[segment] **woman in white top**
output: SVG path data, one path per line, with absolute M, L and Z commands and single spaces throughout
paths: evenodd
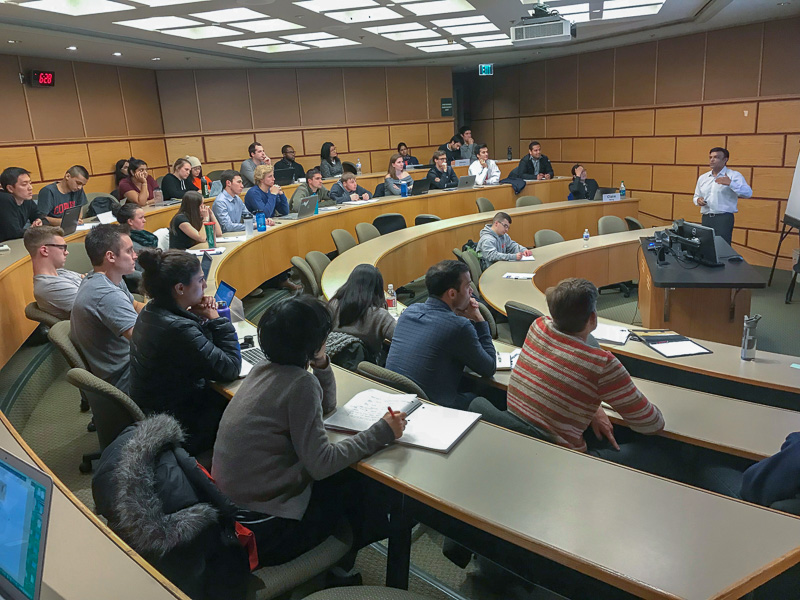
M 406 183 L 409 196 L 413 185 L 413 180 L 409 174 L 405 169 L 404 157 L 400 153 L 396 153 L 391 156 L 387 173 L 385 177 L 384 192 L 386 196 L 394 195 L 401 196 L 401 183 Z
M 488 146 L 485 143 L 479 146 L 477 154 L 477 160 L 472 163 L 469 168 L 468 174 L 476 176 L 475 185 L 494 185 L 499 183 L 501 175 L 500 169 L 493 160 L 488 158 L 489 154 Z

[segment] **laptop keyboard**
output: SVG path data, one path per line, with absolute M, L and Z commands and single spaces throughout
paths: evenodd
M 242 359 L 252 365 L 255 365 L 267 359 L 266 358 L 263 352 L 260 348 L 249 348 L 241 351 Z

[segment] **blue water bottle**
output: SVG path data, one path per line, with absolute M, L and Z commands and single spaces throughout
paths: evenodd
M 220 317 L 225 318 L 230 321 L 231 319 L 230 312 L 230 308 L 225 301 L 219 301 L 217 304 L 217 311 Z
M 257 231 L 262 232 L 266 231 L 266 219 L 265 215 L 263 211 L 260 211 L 255 213 L 257 227 Z
M 407 197 L 408 195 L 408 187 L 407 183 L 403 181 L 403 182 L 400 183 L 401 197 Z

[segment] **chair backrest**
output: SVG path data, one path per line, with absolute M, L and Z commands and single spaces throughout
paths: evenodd
M 556 231 L 549 229 L 543 229 L 535 232 L 534 239 L 535 247 L 540 247 L 565 241 L 562 235 Z
M 25 310 L 25 315 L 29 320 L 36 321 L 48 327 L 51 327 L 62 320 L 61 319 L 41 309 L 35 301 L 26 305 Z
M 598 219 L 598 234 L 602 235 L 614 233 L 618 233 L 628 231 L 628 227 L 625 221 L 619 217 L 611 215 L 606 215 Z
M 379 183 L 376 187 L 375 191 L 373 195 L 374 198 L 383 197 L 385 196 L 385 184 L 383 183 Z
M 493 212 L 495 209 L 492 203 L 487 198 L 483 197 L 478 197 L 476 200 L 477 207 L 479 213 L 486 212 Z
M 477 286 L 481 277 L 482 271 L 480 260 L 474 252 L 470 251 L 462 251 L 460 258 L 469 268 L 472 281 Z
M 544 314 L 534 308 L 514 301 L 510 301 L 505 304 L 506 313 L 508 320 L 510 332 L 513 344 L 521 347 L 524 343 L 526 337 L 532 323 Z
M 316 297 L 320 297 L 320 291 L 313 272 L 310 266 L 305 259 L 299 256 L 293 256 L 290 260 L 303 287 L 303 292 Z
M 425 400 L 429 400 L 422 389 L 412 380 L 404 376 L 372 363 L 366 361 L 359 363 L 357 369 L 358 373 L 368 378 L 406 393 L 412 393 Z
M 415 226 L 421 225 L 433 222 L 439 221 L 442 219 L 436 215 L 430 214 L 420 214 L 415 217 Z
M 497 325 L 494 317 L 491 311 L 488 306 L 483 303 L 479 302 L 478 304 L 479 310 L 484 319 L 489 326 L 492 339 L 497 339 L 498 335 Z
M 402 214 L 396 213 L 385 213 L 377 216 L 373 221 L 373 225 L 377 228 L 381 235 L 383 235 L 406 228 L 406 221 Z
M 624 219 L 627 225 L 629 230 L 633 231 L 634 230 L 639 230 L 644 229 L 644 225 L 637 219 L 633 217 L 627 216 Z
M 125 394 L 114 386 L 104 381 L 82 368 L 72 368 L 67 373 L 67 380 L 84 393 L 90 405 L 100 444 L 101 450 L 107 446 L 127 427 L 133 423 L 144 419 L 144 415 L 140 408 Z
M 357 245 L 355 238 L 346 230 L 342 229 L 334 229 L 331 233 L 332 238 L 338 253 L 340 255 Z
M 84 274 L 93 270 L 91 262 L 85 249 L 85 244 L 82 242 L 70 242 L 68 245 L 69 254 L 66 258 L 64 268 L 79 273 Z
M 516 201 L 516 208 L 538 205 L 542 204 L 542 200 L 535 196 L 520 196 Z
M 111 194 L 97 194 L 89 203 L 88 208 L 84 211 L 82 211 L 86 216 L 91 217 L 103 213 L 115 210 L 121 206 L 120 201 Z
M 349 161 L 343 161 L 342 164 L 343 172 L 346 173 L 348 172 L 357 175 L 357 168 L 355 164 Z
M 163 175 L 156 178 L 156 180 L 157 186 L 160 187 L 164 176 Z
M 54 324 L 50 329 L 48 333 L 48 338 L 59 350 L 71 368 L 80 368 L 88 370 L 88 366 L 85 359 L 78 348 L 74 345 L 70 337 L 70 321 L 66 320 Z
M 355 228 L 359 245 L 360 244 L 375 238 L 380 237 L 381 234 L 379 230 L 371 223 L 362 222 L 357 224 Z
M 205 175 L 208 177 L 210 181 L 214 182 L 215 181 L 219 181 L 220 177 L 223 172 L 223 170 L 215 170 Z
M 321 278 L 324 271 L 331 261 L 324 253 L 317 251 L 311 251 L 306 254 L 305 260 L 312 270 L 316 283 L 318 291 L 318 295 L 321 295 Z

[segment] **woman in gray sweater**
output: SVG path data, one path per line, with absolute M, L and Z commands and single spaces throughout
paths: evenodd
M 221 420 L 215 445 L 212 474 L 219 488 L 244 511 L 238 520 L 255 532 L 261 566 L 279 564 L 289 561 L 317 545 L 329 535 L 342 517 L 347 518 L 354 532 L 354 550 L 374 541 L 372 523 L 379 523 L 381 511 L 385 522 L 386 509 L 376 502 L 369 480 L 354 486 L 351 480 L 360 475 L 346 468 L 401 436 L 405 425 L 405 413 L 386 414 L 368 429 L 338 443 L 329 442 L 323 424 L 323 414 L 333 411 L 337 404 L 334 374 L 325 351 L 325 340 L 332 327 L 331 315 L 324 303 L 309 296 L 299 296 L 270 307 L 259 322 L 259 343 L 268 360 L 255 366 L 229 404 Z M 377 512 L 372 522 L 369 514 Z
M 384 192 L 385 196 L 397 195 L 401 196 L 401 183 L 406 183 L 408 196 L 410 195 L 413 184 L 413 180 L 409 173 L 405 170 L 405 164 L 402 154 L 396 153 L 391 156 L 384 184 Z
M 320 170 L 324 179 L 337 178 L 342 176 L 343 172 L 343 166 L 341 161 L 338 157 L 335 145 L 331 142 L 325 142 L 321 149 L 321 157 Z

